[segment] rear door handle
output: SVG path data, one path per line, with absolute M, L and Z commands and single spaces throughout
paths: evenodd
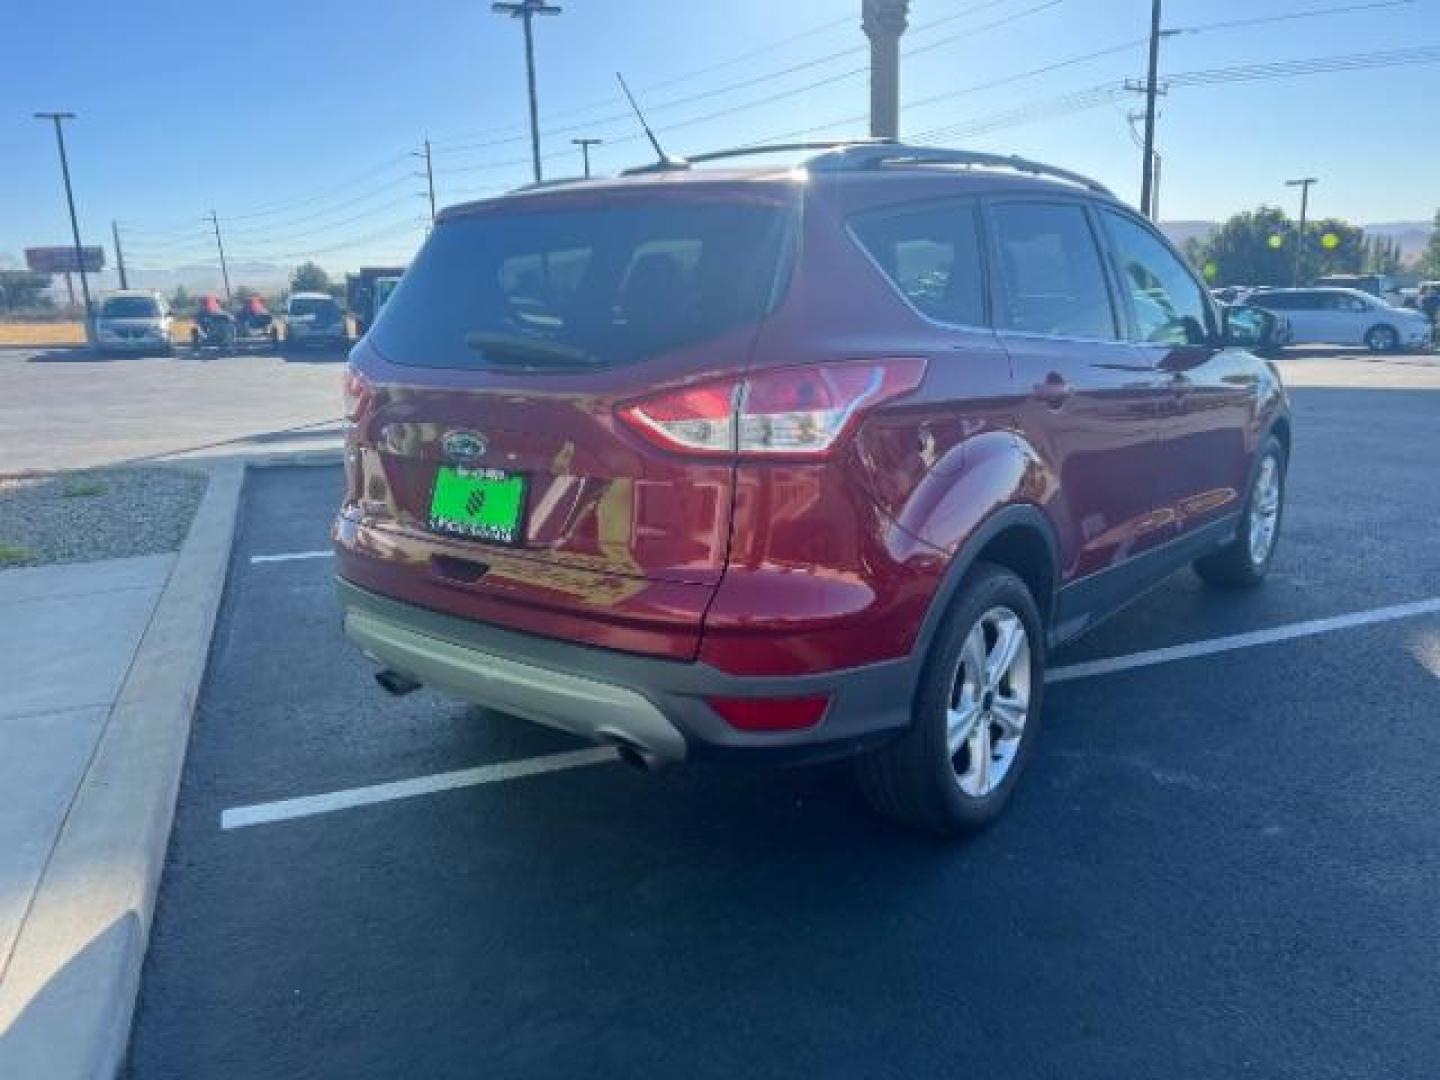
M 1033 388 L 1032 395 L 1052 409 L 1060 409 L 1074 393 L 1073 388 L 1063 376 L 1056 372 L 1049 372 L 1044 380 Z

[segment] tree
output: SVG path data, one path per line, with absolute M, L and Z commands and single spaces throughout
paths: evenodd
M 1198 263 L 1212 285 L 1254 285 L 1289 286 L 1295 277 L 1296 223 L 1278 208 L 1263 206 L 1231 216 L 1198 251 Z M 1306 283 L 1321 275 L 1359 272 L 1366 256 L 1362 230 L 1340 219 L 1328 218 L 1306 224 L 1300 263 L 1300 283 Z
M 1434 226 L 1426 249 L 1419 261 L 1418 268 L 1425 277 L 1433 279 L 1440 278 L 1440 210 L 1437 210 L 1433 222 Z
M 22 270 L 2 270 L 0 274 L 0 310 L 9 311 L 32 309 L 53 308 L 54 302 L 48 291 L 50 283 L 50 275 Z
M 1206 278 L 1213 285 L 1289 285 L 1293 269 L 1294 225 L 1282 210 L 1274 207 L 1262 206 L 1232 216 L 1206 241 L 1200 244 L 1196 259 Z
M 326 271 L 316 263 L 312 261 L 308 261 L 295 268 L 290 277 L 290 288 L 292 292 L 331 292 L 331 281 Z
M 1301 273 L 1301 284 L 1314 281 L 1316 277 L 1334 274 L 1356 274 L 1362 272 L 1365 256 L 1363 230 L 1340 219 L 1326 218 L 1307 225 Z
M 187 311 L 195 305 L 194 296 L 182 285 L 177 285 L 169 299 L 169 306 L 174 311 L 182 312 Z

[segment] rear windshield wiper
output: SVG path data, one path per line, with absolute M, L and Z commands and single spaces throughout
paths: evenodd
M 483 354 L 489 361 L 504 364 L 587 367 L 601 366 L 603 362 L 599 357 L 576 347 L 519 336 L 474 331 L 466 334 L 464 340 L 466 347 Z

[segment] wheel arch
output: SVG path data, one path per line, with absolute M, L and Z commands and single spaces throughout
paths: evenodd
M 928 611 L 917 640 L 914 655 L 917 671 L 922 666 L 938 628 L 973 569 L 980 563 L 990 563 L 1002 566 L 1016 574 L 1029 587 L 1048 631 L 1055 609 L 1055 600 L 1061 581 L 1059 546 L 1053 526 L 1039 507 L 1029 503 L 1006 506 L 988 517 L 960 547 L 952 558 Z

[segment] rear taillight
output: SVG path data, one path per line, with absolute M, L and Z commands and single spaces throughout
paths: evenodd
M 760 456 L 770 458 L 815 458 L 827 455 L 860 420 L 866 410 L 916 389 L 923 376 L 926 362 L 918 357 L 830 363 L 766 370 L 747 377 L 705 382 L 655 395 L 622 406 L 617 413 L 623 422 L 660 447 L 687 454 Z
M 367 405 L 371 392 L 371 387 L 367 380 L 355 370 L 347 366 L 342 381 L 342 414 L 344 419 L 352 423 L 358 420 Z

